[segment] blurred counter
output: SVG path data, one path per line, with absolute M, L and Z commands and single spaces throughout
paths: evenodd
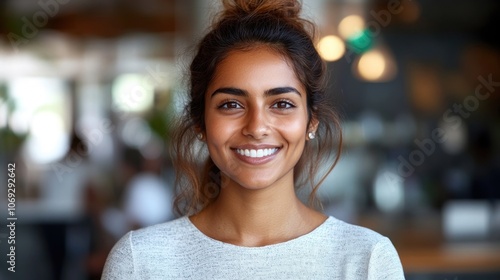
M 399 218 L 390 219 L 381 217 L 376 215 L 366 215 L 360 218 L 358 223 L 363 226 L 373 229 L 380 233 L 389 237 L 395 246 L 400 256 L 406 274 L 431 273 L 455 273 L 459 274 L 464 273 L 482 273 L 489 272 L 500 273 L 500 240 L 496 240 L 491 238 L 487 240 L 474 240 L 452 241 L 446 240 L 442 232 L 442 224 L 440 215 L 433 215 L 420 218 L 403 219 Z
M 457 244 L 443 245 L 438 247 L 406 248 L 401 245 L 398 249 L 402 263 L 406 273 L 433 272 L 447 272 L 468 273 L 479 272 L 477 273 L 488 272 L 500 272 L 500 244 L 496 243 L 472 243 L 468 244 Z

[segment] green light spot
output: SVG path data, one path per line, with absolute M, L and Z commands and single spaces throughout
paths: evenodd
M 369 50 L 373 47 L 373 40 L 372 35 L 368 29 L 366 29 L 362 31 L 353 35 L 348 38 L 347 37 L 346 43 L 347 47 L 356 53 L 360 54 L 365 52 Z

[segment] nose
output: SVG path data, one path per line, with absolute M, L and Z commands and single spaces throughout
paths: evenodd
M 269 135 L 270 131 L 268 116 L 266 114 L 264 109 L 258 109 L 254 108 L 254 109 L 249 110 L 245 118 L 245 122 L 242 131 L 243 135 L 256 139 L 261 139 Z

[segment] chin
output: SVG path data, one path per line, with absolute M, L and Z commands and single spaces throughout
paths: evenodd
M 243 181 L 236 182 L 236 184 L 243 188 L 250 190 L 256 190 L 265 189 L 274 185 L 274 184 L 278 182 L 275 180 L 250 180 L 252 181 L 245 180 L 241 180 Z

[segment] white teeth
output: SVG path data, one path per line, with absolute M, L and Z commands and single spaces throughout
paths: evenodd
M 253 158 L 259 158 L 263 157 L 268 156 L 277 152 L 278 148 L 269 148 L 267 149 L 256 149 L 258 150 L 252 149 L 236 149 L 236 152 L 241 155 Z

